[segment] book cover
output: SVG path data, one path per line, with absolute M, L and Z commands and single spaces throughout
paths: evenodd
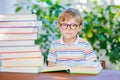
M 42 67 L 43 66 L 38 66 L 34 67 L 1 67 L 0 73 L 1 72 L 10 72 L 23 73 L 39 73 L 41 71 Z
M 100 63 L 98 62 L 88 62 L 84 61 L 86 62 L 82 62 L 75 64 L 70 65 L 62 64 L 56 64 L 47 66 L 43 68 L 41 72 L 47 72 L 60 71 L 64 70 L 69 73 L 73 73 L 86 74 L 99 74 L 102 69 L 102 67 Z
M 66 72 L 69 68 L 69 66 L 62 64 L 51 64 L 53 65 L 44 66 L 42 70 L 40 71 L 43 72 L 48 72 L 61 71 L 65 71 L 66 69 Z
M 10 46 L 6 47 L 0 47 L 0 54 L 3 53 L 7 53 L 20 52 L 25 52 L 36 51 L 40 51 L 39 45 L 36 45 L 32 46 L 16 46 L 10 47 L 12 46 L 8 47 Z
M 35 14 L 26 14 L 22 15 L 16 14 L 9 14 L 7 15 L 0 15 L 0 21 L 23 21 L 30 20 L 28 21 L 33 20 L 37 20 L 37 15 Z
M 72 65 L 70 68 L 70 73 L 75 73 L 88 74 L 99 74 L 101 72 L 102 68 L 101 64 L 98 62 L 88 62 L 84 61 L 79 64 Z
M 0 47 L 8 47 L 13 46 L 11 47 L 16 46 L 28 46 L 35 45 L 35 40 L 1 40 L 0 43 Z
M 43 66 L 43 61 L 44 63 L 42 55 L 41 57 L 36 57 L 22 58 L 14 58 L 2 59 L 2 63 L 1 61 L 2 65 L 2 66 L 6 67 L 15 66 L 34 66 L 32 67 L 37 66 Z
M 0 40 L 33 40 L 37 39 L 37 32 L 32 32 L 34 33 L 12 33 L 0 34 Z
M 29 28 L 33 27 L 37 27 L 35 26 L 39 27 L 37 26 L 42 26 L 42 22 L 40 21 L 4 21 L 0 22 L 0 28 L 24 28 L 24 27 L 28 28 L 31 27 Z
M 30 51 L 26 52 L 18 52 L 4 53 L 0 53 L 1 57 L 0 59 L 2 60 L 3 59 L 16 58 L 20 59 L 18 58 L 24 58 L 37 57 L 42 57 L 42 55 L 41 51 L 34 51 L 28 52 Z
M 18 33 L 24 33 L 28 34 L 29 33 L 33 33 L 38 31 L 37 28 L 38 27 L 33 27 L 29 28 L 0 28 L 0 34 L 11 34 L 15 33 L 13 34 Z

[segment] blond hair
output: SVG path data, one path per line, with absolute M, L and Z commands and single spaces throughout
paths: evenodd
M 79 25 L 83 25 L 83 21 L 80 13 L 77 9 L 71 8 L 69 8 L 65 10 L 59 15 L 58 20 L 58 22 L 59 24 L 64 21 L 66 21 L 71 19 L 75 19 L 78 23 Z

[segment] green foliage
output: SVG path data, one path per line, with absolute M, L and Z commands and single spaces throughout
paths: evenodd
M 105 8 L 102 6 L 100 6 L 96 5 L 92 10 L 86 11 L 83 12 L 84 17 L 84 21 L 85 25 L 84 23 L 83 33 L 80 35 L 89 41 L 97 52 L 99 52 L 100 49 L 104 49 L 106 51 L 106 55 L 110 57 L 109 58 L 112 63 L 116 63 L 116 61 L 120 61 L 120 6 L 110 5 Z M 100 47 L 97 47 L 95 46 L 96 42 L 98 42 L 100 43 L 96 45 Z M 100 53 L 103 54 L 105 53 Z

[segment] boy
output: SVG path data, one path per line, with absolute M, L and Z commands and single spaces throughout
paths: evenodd
M 97 59 L 96 56 L 96 55 L 93 50 L 89 42 L 79 37 L 78 34 L 81 30 L 83 26 L 83 23 L 82 18 L 78 10 L 71 8 L 69 8 L 65 10 L 59 15 L 58 20 L 58 26 L 62 35 L 60 39 L 55 41 L 51 44 L 51 46 L 48 56 L 48 65 L 60 63 L 68 64 L 79 63 L 81 61 L 95 61 Z

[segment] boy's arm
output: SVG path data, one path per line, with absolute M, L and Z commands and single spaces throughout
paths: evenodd
M 86 48 L 86 53 L 85 57 L 86 61 L 96 61 L 97 59 L 96 53 L 95 52 L 89 42 L 88 41 Z
M 48 61 L 48 65 L 52 65 L 56 63 L 52 61 Z
M 54 43 L 53 45 L 52 43 L 49 51 L 47 62 L 49 66 L 50 65 L 55 64 L 56 60 L 56 51 Z

